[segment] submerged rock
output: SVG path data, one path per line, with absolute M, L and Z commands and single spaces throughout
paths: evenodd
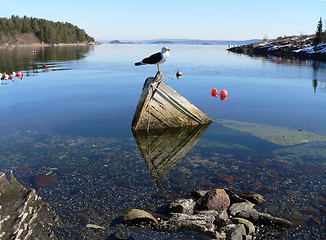
M 10 181 L 6 178 L 5 174 L 0 172 L 0 239 L 57 239 L 53 230 L 53 227 L 59 227 L 63 224 L 59 217 L 51 208 L 48 204 L 43 202 L 33 189 L 28 189 L 22 186 L 11 173 Z
M 248 193 L 244 193 L 240 195 L 240 197 L 249 201 L 255 204 L 260 205 L 261 205 L 266 202 L 266 201 L 265 197 L 260 194 L 253 192 L 246 192 Z
M 49 186 L 53 184 L 57 181 L 58 178 L 56 176 L 43 175 L 33 178 L 33 181 L 37 187 L 45 187 Z
M 25 172 L 29 172 L 33 169 L 31 167 L 27 166 L 20 166 L 16 168 L 18 171 Z
M 287 220 L 282 218 L 274 217 L 271 215 L 266 213 L 262 213 L 257 211 L 249 210 L 243 210 L 235 216 L 247 219 L 253 222 L 254 223 L 270 225 L 289 228 L 292 227 L 293 223 Z

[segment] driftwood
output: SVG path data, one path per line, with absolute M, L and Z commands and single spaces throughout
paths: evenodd
M 151 130 L 150 133 L 145 130 L 133 130 L 133 133 L 138 146 L 149 168 L 151 174 L 157 183 L 159 185 L 162 179 L 174 165 L 175 165 L 192 149 L 202 136 L 208 128 L 209 124 L 206 125 L 191 126 L 180 128 L 175 128 L 159 129 Z
M 178 127 L 211 123 L 212 120 L 180 94 L 164 82 L 162 79 L 164 75 L 162 72 L 158 72 L 154 78 L 152 77 L 146 79 L 135 113 L 132 123 L 132 130 L 147 129 L 157 129 L 173 127 Z

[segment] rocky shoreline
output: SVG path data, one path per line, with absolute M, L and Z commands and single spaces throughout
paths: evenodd
M 317 60 L 326 61 L 326 43 L 321 43 L 316 46 L 312 46 L 314 35 L 310 35 L 308 36 L 300 36 L 284 37 L 252 44 L 244 45 L 240 46 L 230 47 L 227 50 L 231 52 L 242 54 L 253 55 L 265 56 L 270 55 L 280 57 L 292 57 L 300 59 L 313 59 Z

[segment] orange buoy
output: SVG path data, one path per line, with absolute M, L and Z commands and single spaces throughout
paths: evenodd
M 212 92 L 212 96 L 213 95 L 217 94 L 216 95 L 218 94 L 218 90 L 215 88 L 213 88 L 211 94 Z

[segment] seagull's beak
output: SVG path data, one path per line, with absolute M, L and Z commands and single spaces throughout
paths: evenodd
M 170 49 L 166 49 L 166 51 L 170 51 Z

